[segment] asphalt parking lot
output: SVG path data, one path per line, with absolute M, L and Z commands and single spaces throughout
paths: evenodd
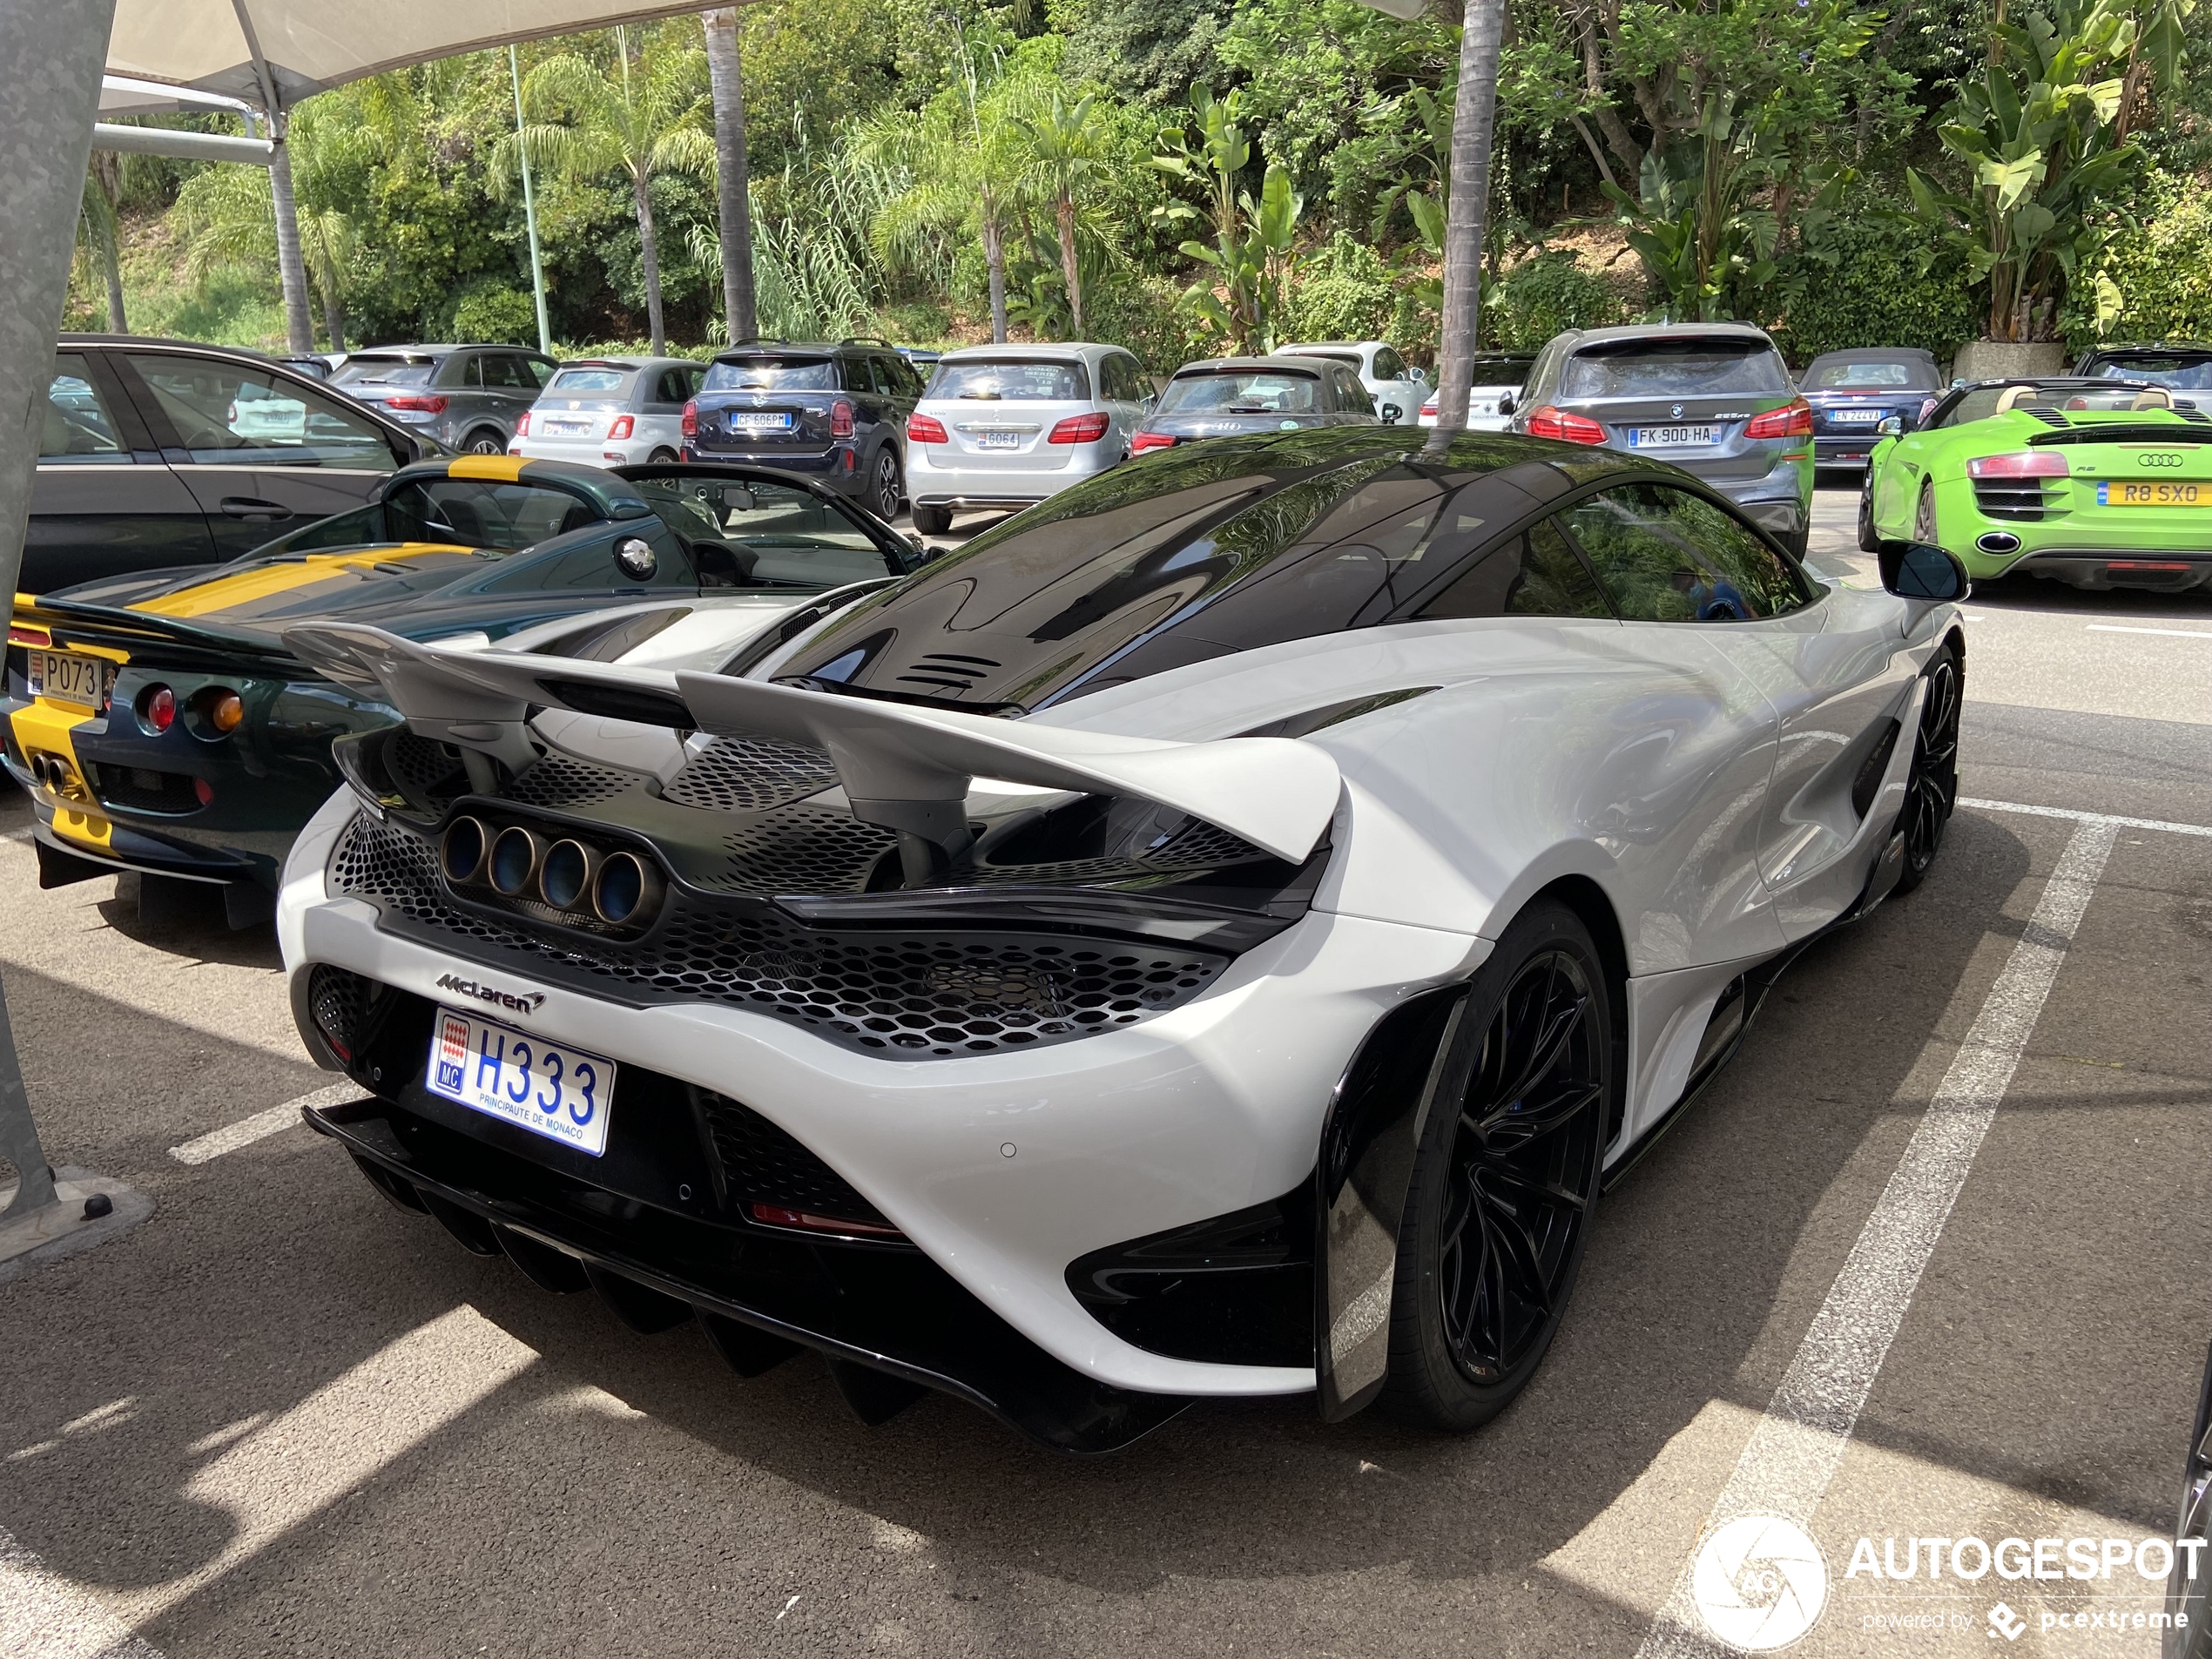
M 811 1356 L 741 1382 L 691 1328 L 637 1338 L 590 1297 L 554 1298 L 383 1201 L 292 1112 L 255 1139 L 221 1131 L 327 1087 L 293 1034 L 272 938 L 204 921 L 142 926 L 125 880 L 38 892 L 21 797 L 0 804 L 0 974 L 49 1153 L 149 1194 L 153 1217 L 98 1249 L 0 1283 L 0 1655 L 1653 1655 L 1704 1651 L 1680 1629 L 1680 1583 L 1715 1506 L 1804 1514 L 1830 1568 L 1827 1608 L 1798 1653 L 2155 1654 L 2160 1587 L 2129 1568 L 2087 1579 L 1971 1580 L 1846 1573 L 1862 1537 L 1904 1559 L 1909 1540 L 2169 1536 L 2212 1312 L 2212 596 L 2089 595 L 2034 583 L 1986 590 L 1970 603 L 1963 806 L 1930 882 L 1810 952 L 1776 989 L 1735 1065 L 1606 1199 L 1572 1312 L 1543 1372 L 1515 1407 L 1473 1438 L 1435 1440 L 1370 1414 L 1332 1428 L 1300 1400 L 1201 1406 L 1113 1458 L 1063 1460 L 945 1398 L 863 1428 Z M 1815 562 L 1851 568 L 1850 491 L 1823 491 Z M 2001 1598 L 2020 1626 L 2009 1641 L 1990 1618 Z

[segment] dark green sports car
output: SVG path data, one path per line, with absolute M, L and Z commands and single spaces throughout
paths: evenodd
M 42 886 L 54 887 L 132 869 L 143 873 L 142 903 L 159 907 L 191 882 L 219 887 L 233 926 L 267 917 L 285 854 L 299 828 L 341 782 L 330 752 L 335 737 L 393 722 L 393 711 L 305 667 L 281 644 L 283 630 L 307 619 L 367 622 L 413 639 L 490 644 L 525 633 L 531 649 L 612 658 L 640 644 L 638 629 L 667 627 L 684 600 L 759 610 L 761 633 L 820 614 L 824 595 L 877 586 L 918 569 L 924 555 L 887 524 L 809 482 L 765 469 L 673 464 L 610 470 L 561 462 L 472 455 L 398 471 L 365 507 L 319 522 L 226 566 L 133 576 L 17 601 L 10 630 L 0 724 L 7 769 L 33 796 Z

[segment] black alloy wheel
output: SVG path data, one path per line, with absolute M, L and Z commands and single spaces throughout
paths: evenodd
M 1925 544 L 1939 545 L 1937 516 L 1932 490 L 1932 481 L 1924 479 L 1918 498 L 1913 523 L 1913 540 Z
M 506 441 L 497 432 L 486 428 L 478 430 L 470 435 L 464 447 L 468 453 L 477 455 L 500 455 L 505 453 Z
M 1473 1429 L 1502 1410 L 1532 1377 L 1561 1324 L 1588 1238 L 1619 1083 L 1610 986 L 1586 927 L 1566 906 L 1543 901 L 1518 917 L 1471 987 L 1417 1154 L 1393 1286 L 1387 1401 L 1399 1417 L 1455 1433 Z
M 1872 470 L 1871 462 L 1865 473 L 1858 506 L 1857 537 L 1859 550 L 1871 555 L 1879 551 L 1879 539 L 1875 530 L 1872 516 Z
M 1963 664 L 1957 646 L 1947 642 L 1939 651 L 1924 675 L 1926 688 L 1899 826 L 1905 838 L 1903 866 L 1897 884 L 1898 892 L 1910 892 L 1922 883 L 1936 859 L 1958 798 L 1958 751 L 1963 698 Z
M 887 442 L 880 453 L 874 467 L 870 503 L 880 517 L 888 521 L 895 517 L 903 496 L 899 461 L 894 448 Z

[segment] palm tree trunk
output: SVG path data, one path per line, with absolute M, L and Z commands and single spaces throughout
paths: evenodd
M 110 333 L 120 334 L 128 333 L 116 228 L 112 223 L 105 228 L 100 239 L 107 294 L 107 307 Z
M 1074 338 L 1079 341 L 1085 338 L 1083 301 L 1075 238 L 1075 212 L 1071 195 L 1064 187 L 1058 192 L 1055 206 L 1058 239 L 1064 280 L 1070 304 Z
M 1487 204 L 1488 179 L 1505 0 L 1467 0 L 1454 107 L 1444 251 L 1442 338 L 1439 363 L 1439 419 L 1429 442 L 1440 449 L 1466 427 L 1479 317 L 1480 272 Z
M 280 283 L 290 352 L 306 355 L 314 350 L 313 322 L 308 311 L 307 282 L 300 247 L 293 180 L 287 143 L 279 129 L 272 153 L 270 179 L 277 242 Z
M 665 353 L 665 334 L 655 227 L 650 201 L 649 188 L 650 176 L 642 166 L 632 171 L 633 191 L 640 236 L 644 280 L 646 296 L 651 354 L 657 356 Z
M 1004 344 L 1007 341 L 1006 272 L 1002 228 L 996 217 L 995 204 L 988 192 L 985 197 L 981 231 L 988 277 L 989 301 L 994 343 Z
M 91 168 L 96 186 L 108 210 L 98 228 L 107 293 L 109 332 L 118 334 L 128 333 L 119 262 L 119 219 L 116 206 L 119 195 L 119 155 L 113 151 L 96 150 L 92 155 Z
M 320 286 L 330 348 L 333 353 L 343 353 L 347 349 L 345 342 L 346 314 L 343 302 L 334 283 L 325 283 Z
M 753 271 L 746 132 L 742 81 L 742 65 L 735 9 L 725 7 L 704 13 L 705 44 L 715 118 L 719 228 L 728 334 L 732 343 L 757 337 L 758 327 Z

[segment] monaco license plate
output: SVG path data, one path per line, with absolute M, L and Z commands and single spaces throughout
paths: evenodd
M 1629 442 L 1631 448 L 1711 446 L 1720 441 L 1720 428 L 1716 425 L 1700 424 L 1629 428 Z
M 33 650 L 28 653 L 27 667 L 30 687 L 33 693 L 97 709 L 112 682 L 115 665 L 100 659 L 57 651 Z
M 1020 448 L 1022 435 L 1016 431 L 981 429 L 973 434 L 977 449 L 1001 450 L 1013 450 Z
M 1873 424 L 1884 418 L 1885 411 L 1874 408 L 1844 408 L 1830 411 L 1828 418 L 1831 424 Z
M 441 1007 L 428 1057 L 427 1083 L 434 1093 L 597 1157 L 605 1151 L 609 1110 L 617 1067 L 611 1060 L 530 1034 Z
M 727 417 L 731 429 L 739 431 L 758 431 L 786 430 L 792 425 L 792 417 L 789 413 L 765 411 L 732 411 Z
M 2212 484 L 2178 482 L 2100 482 L 2097 486 L 2097 503 L 2101 506 L 2175 507 L 2186 508 L 2212 507 Z

